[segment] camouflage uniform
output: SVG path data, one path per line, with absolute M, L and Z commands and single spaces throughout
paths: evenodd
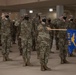
M 19 37 L 21 32 L 21 20 L 17 21 L 18 23 L 14 24 L 17 26 L 17 34 L 18 46 L 20 53 L 21 56 L 22 54 L 22 48 L 21 41 L 21 37 Z
M 33 51 L 37 51 L 37 57 L 39 60 L 40 52 L 37 46 L 37 39 L 38 33 L 37 28 L 40 22 L 39 17 L 35 17 L 32 22 L 32 47 Z
M 12 21 L 10 19 L 10 47 L 12 47 L 12 37 L 13 31 L 12 33 L 13 29 L 12 26 Z M 11 49 L 10 52 L 12 52 Z
M 13 21 L 11 25 L 11 33 L 12 43 L 15 44 L 16 40 L 17 28 L 17 26 L 15 26 L 15 21 Z
M 1 23 L 1 36 L 2 48 L 3 59 L 4 61 L 8 61 L 9 59 L 9 53 L 10 47 L 11 37 L 10 24 L 11 26 L 10 21 L 9 19 L 3 19 Z
M 21 33 L 20 34 L 22 46 L 23 52 L 23 54 L 24 66 L 30 66 L 31 64 L 30 63 L 31 49 L 32 43 L 32 39 L 31 34 L 32 26 L 29 21 L 25 20 L 24 19 L 21 23 Z
M 46 70 L 50 70 L 49 69 L 47 66 L 49 53 L 50 51 L 50 40 L 49 31 L 46 30 L 46 26 L 42 24 L 41 23 L 38 27 L 38 32 L 39 30 L 38 35 L 37 41 L 38 43 L 38 47 L 40 51 L 40 57 L 41 69 L 42 71 Z
M 58 33 L 59 31 L 54 31 L 54 33 L 56 44 L 56 50 L 59 50 L 59 45 L 58 42 L 59 44 L 59 40 Z M 55 27 L 52 27 L 58 29 L 57 23 L 58 19 L 56 19 L 52 21 L 52 25 Z M 54 37 L 53 36 L 53 38 L 54 38 Z
M 50 49 L 52 49 L 54 36 L 54 31 L 49 31 L 50 37 Z M 51 23 L 49 24 L 48 24 L 50 28 L 52 28 L 53 30 L 54 27 L 52 23 Z M 55 53 L 51 51 L 49 51 L 52 53 Z
M 67 22 L 68 26 L 68 29 L 76 29 L 76 26 L 75 28 L 76 24 L 74 22 L 70 21 Z
M 67 63 L 67 60 L 66 59 L 68 50 L 67 47 L 68 49 L 67 45 L 68 47 L 67 36 L 67 32 L 65 31 L 59 31 L 58 35 L 59 39 L 59 48 L 60 52 L 61 64 Z M 67 29 L 68 27 L 67 23 L 66 25 L 66 20 L 65 22 L 62 20 L 58 19 L 57 21 L 57 25 L 59 29 Z
M 38 34 L 37 29 L 38 24 L 39 26 L 38 19 L 37 21 L 35 17 L 32 22 L 32 47 L 33 51 L 36 51 L 36 47 L 37 39 L 37 32 Z

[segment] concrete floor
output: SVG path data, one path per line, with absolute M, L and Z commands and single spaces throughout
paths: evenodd
M 40 71 L 40 64 L 38 58 L 37 60 L 36 52 L 32 52 L 31 59 L 31 63 L 34 65 L 30 67 L 23 67 L 23 62 L 22 58 L 19 54 L 19 52 L 17 46 L 18 45 L 13 45 L 11 50 L 14 52 L 10 53 L 10 57 L 14 60 L 13 61 L 3 62 L 2 60 L 2 56 L 0 51 L 0 75 L 76 75 L 76 57 L 67 57 L 67 58 L 70 63 L 68 64 L 63 64 L 65 65 L 61 64 L 63 65 L 60 64 L 59 52 L 55 50 L 55 46 L 54 45 L 52 50 L 56 52 L 54 54 L 50 54 L 49 59 L 48 67 L 49 67 L 53 70 L 51 71 L 46 71 L 44 72 Z

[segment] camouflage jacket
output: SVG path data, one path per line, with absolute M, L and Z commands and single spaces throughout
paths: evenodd
M 32 21 L 32 35 L 33 37 L 37 37 L 38 35 L 37 28 L 39 24 L 39 23 L 38 19 L 37 21 L 35 17 Z
M 66 21 L 60 20 L 58 20 L 57 23 L 58 28 L 61 29 L 68 29 L 68 25 Z M 66 30 L 62 31 L 64 30 L 60 30 L 58 34 L 59 38 L 61 38 L 66 39 L 67 37 L 67 31 Z
M 2 20 L 1 21 L 1 34 L 7 36 L 11 34 L 11 23 L 10 19 L 4 19 Z
M 68 25 L 67 22 L 59 19 L 56 19 L 52 21 L 52 25 L 53 24 L 55 29 L 68 29 Z M 61 31 L 63 30 L 59 31 L 55 31 L 55 33 L 56 33 L 58 38 L 66 38 L 67 34 L 66 36 L 66 31 Z
M 73 21 L 68 21 L 68 23 L 67 21 L 68 29 L 76 29 L 76 23 L 72 22 Z
M 51 44 L 50 43 L 50 38 L 49 31 L 45 28 L 47 27 L 42 24 L 40 24 L 37 29 L 38 29 L 38 38 L 37 39 L 38 43 L 43 43 L 47 45 Z
M 54 19 L 52 22 L 53 28 L 55 29 L 59 29 L 58 21 L 59 23 L 60 19 L 59 19 Z M 57 37 L 59 37 L 58 34 L 60 32 L 55 30 L 54 32 Z
M 19 20 L 15 23 L 15 26 L 17 26 L 17 38 L 19 38 L 21 31 L 21 22 L 23 21 Z M 18 23 L 17 24 L 17 22 L 18 22 Z
M 24 19 L 21 23 L 21 30 L 20 35 L 21 39 L 29 39 L 33 36 L 31 34 L 32 30 L 32 26 L 30 22 L 25 20 Z

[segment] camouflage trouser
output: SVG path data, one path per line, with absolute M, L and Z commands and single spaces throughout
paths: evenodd
M 4 34 L 1 38 L 2 46 L 2 54 L 7 57 L 9 54 L 10 48 L 11 46 L 10 45 L 11 39 L 10 41 L 10 36 L 4 36 Z
M 12 43 L 14 44 L 16 40 L 16 33 L 15 33 L 11 36 L 12 38 Z
M 18 38 L 18 46 L 20 53 L 21 55 L 22 53 L 22 47 L 21 42 L 21 38 Z
M 38 42 L 36 46 L 37 54 L 37 58 L 40 58 L 40 52 L 39 45 Z
M 65 58 L 66 58 L 68 50 L 67 47 L 67 40 L 63 39 L 60 39 L 59 42 L 59 46 L 60 54 L 60 58 L 64 59 Z
M 40 63 L 44 65 L 47 65 L 48 61 L 49 54 L 50 50 L 50 48 L 47 44 L 43 43 L 40 43 L 39 47 L 40 51 Z
M 12 47 L 12 37 L 10 35 L 10 47 Z
M 35 36 L 33 36 L 32 39 L 32 50 L 35 51 L 36 51 L 36 42 L 37 40 Z
M 55 36 L 56 46 L 56 50 L 60 49 L 59 48 L 59 44 L 57 43 L 59 43 L 59 39 L 58 34 L 59 33 L 55 32 Z
M 21 42 L 23 51 L 23 56 L 22 54 L 24 62 L 26 59 L 26 61 L 30 60 L 31 54 L 31 44 L 30 40 L 25 39 L 27 40 L 22 40 L 21 38 Z
M 54 36 L 50 36 L 50 49 L 52 49 L 53 43 Z
M 52 30 L 50 33 L 49 31 L 50 39 L 50 49 L 52 49 L 53 43 L 54 36 L 54 32 Z

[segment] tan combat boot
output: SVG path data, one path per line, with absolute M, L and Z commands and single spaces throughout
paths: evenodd
M 51 71 L 51 68 L 48 68 L 46 64 L 44 66 L 45 70 L 50 71 Z
M 27 66 L 26 58 L 24 56 L 23 59 L 24 63 L 23 66 Z
M 6 57 L 6 61 L 14 61 L 10 58 L 9 58 L 8 54 Z
M 61 60 L 61 64 L 64 64 L 64 61 L 62 57 Z
M 41 64 L 41 71 L 45 71 L 45 69 L 43 64 Z
M 27 59 L 27 66 L 34 66 L 30 63 L 30 59 Z
M 7 61 L 6 57 L 5 56 L 4 54 L 3 56 L 3 61 Z
M 64 63 L 67 64 L 69 63 L 64 56 Z

